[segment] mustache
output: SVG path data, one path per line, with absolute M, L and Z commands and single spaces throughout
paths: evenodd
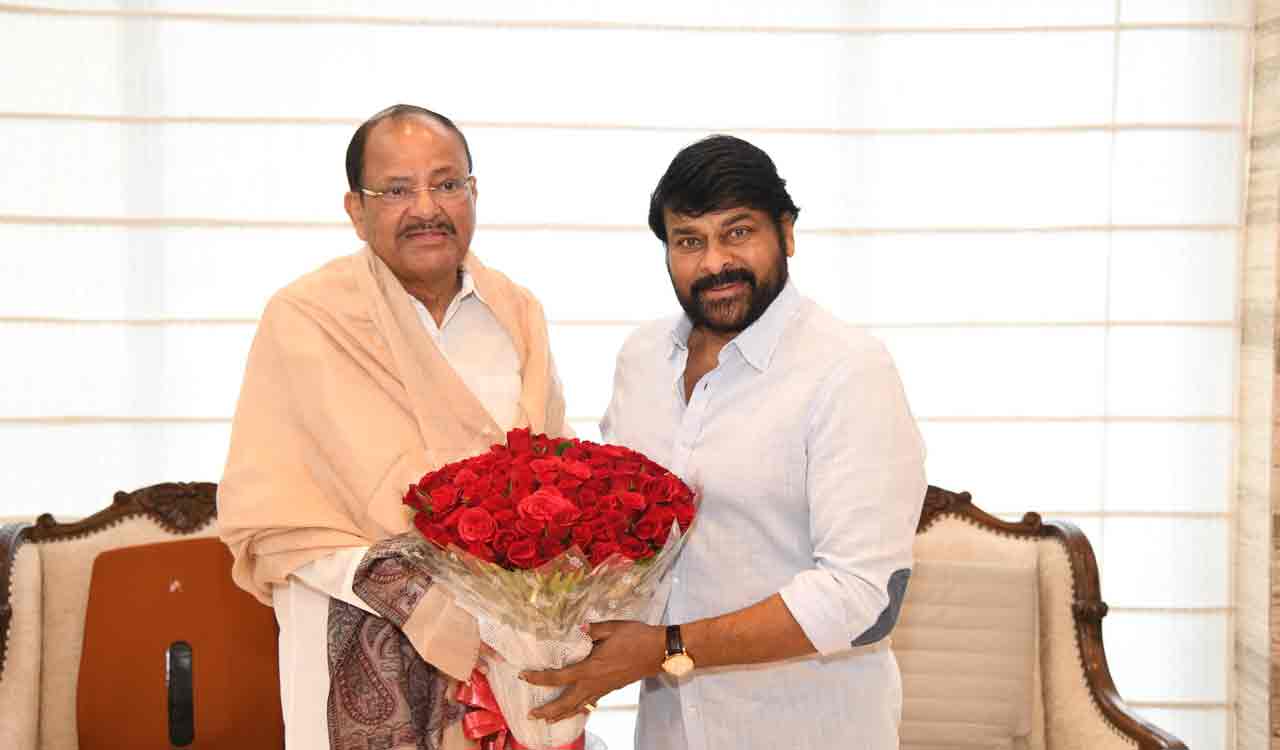
M 696 296 L 711 288 L 731 283 L 742 282 L 748 284 L 754 289 L 757 285 L 756 275 L 746 268 L 733 268 L 725 269 L 720 272 L 702 277 L 693 283 L 690 290 L 692 295 Z
M 400 236 L 403 237 L 415 232 L 428 231 L 441 231 L 451 235 L 456 234 L 456 230 L 450 222 L 446 221 L 423 222 L 419 221 L 411 224 L 407 226 L 400 232 Z

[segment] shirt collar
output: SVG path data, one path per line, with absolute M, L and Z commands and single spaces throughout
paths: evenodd
M 747 363 L 757 370 L 762 372 L 767 369 L 780 341 L 786 325 L 800 305 L 801 296 L 789 278 L 783 289 L 760 317 L 746 329 L 738 334 L 726 347 L 735 347 Z M 693 326 L 691 321 L 686 314 L 681 314 L 674 322 L 670 331 L 672 346 L 669 356 L 674 356 L 678 351 L 687 349 L 687 342 Z
M 411 302 L 418 314 L 425 324 L 430 320 L 429 328 L 442 328 L 443 324 L 447 324 L 453 313 L 460 304 L 470 296 L 474 295 L 476 299 L 487 307 L 490 306 L 481 294 L 471 273 L 462 267 L 459 271 L 460 288 L 457 294 L 447 307 L 444 320 L 442 326 L 436 326 L 425 305 L 413 295 L 407 293 Z

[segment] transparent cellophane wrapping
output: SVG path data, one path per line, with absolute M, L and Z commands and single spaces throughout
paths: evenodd
M 649 559 L 636 563 L 617 552 L 594 567 L 576 545 L 534 570 L 510 571 L 480 559 L 454 546 L 442 549 L 424 539 L 414 552 L 437 584 L 444 585 L 463 608 L 476 617 L 482 639 L 502 657 L 488 662 L 488 680 L 514 738 L 534 750 L 549 750 L 571 744 L 585 729 L 585 713 L 553 724 L 527 718 L 529 711 L 556 698 L 564 688 L 533 686 L 517 678 L 522 671 L 560 668 L 583 660 L 591 652 L 591 642 L 582 629 L 585 624 L 610 620 L 644 619 L 661 580 L 681 549 L 686 537 L 675 523 L 662 549 Z

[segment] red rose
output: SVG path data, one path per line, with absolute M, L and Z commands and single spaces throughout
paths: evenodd
M 510 544 L 506 553 L 507 559 L 514 565 L 520 568 L 528 569 L 536 566 L 538 551 L 534 541 L 529 538 L 520 538 Z
M 517 509 L 521 518 L 531 518 L 546 522 L 555 518 L 557 513 L 566 510 L 577 510 L 576 506 L 557 489 L 552 487 L 540 489 L 518 502 Z
M 651 521 L 655 530 L 652 536 L 647 538 L 651 541 L 659 545 L 665 544 L 676 516 L 670 506 L 653 506 L 636 526 L 636 535 L 642 538 L 646 538 L 640 532 L 641 524 Z
M 587 464 L 583 462 L 575 460 L 567 460 L 563 462 L 563 471 L 568 474 L 580 480 L 584 481 L 590 479 L 593 474 L 591 467 Z
M 629 523 L 629 519 L 620 511 L 613 510 L 602 513 L 600 519 L 608 528 L 618 531 L 625 529 Z
M 511 543 L 518 538 L 516 532 L 510 529 L 500 529 L 494 533 L 491 545 L 496 552 L 500 554 L 505 555 Z
M 507 508 L 503 509 L 492 513 L 496 522 L 499 526 L 504 528 L 513 526 L 518 517 L 514 510 Z
M 456 507 L 440 520 L 440 524 L 451 530 L 456 531 L 461 514 L 468 509 L 465 507 Z
M 452 482 L 455 486 L 462 487 L 476 482 L 479 478 L 475 471 L 468 467 L 461 470 L 454 476 Z
M 522 498 L 527 496 L 533 491 L 534 476 L 531 470 L 526 467 L 520 466 L 513 466 L 509 479 L 509 497 L 514 498 Z
M 425 507 L 418 489 L 417 485 L 410 485 L 403 499 L 403 504 L 408 506 L 417 511 L 425 511 Z
M 447 547 L 450 543 L 457 543 L 453 536 L 444 526 L 427 521 L 425 515 L 420 514 L 415 519 L 415 525 L 425 538 L 442 548 Z
M 540 475 L 548 473 L 555 473 L 559 471 L 561 467 L 561 458 L 554 456 L 550 456 L 545 458 L 536 459 L 530 462 L 529 466 L 535 473 Z
M 450 511 L 456 505 L 458 498 L 458 492 L 457 488 L 450 485 L 433 489 L 430 494 L 430 508 L 433 513 L 441 515 Z
M 589 526 L 585 525 L 579 525 L 572 528 L 571 537 L 572 542 L 584 550 L 592 540 L 593 536 L 592 532 Z
M 646 506 L 646 501 L 644 496 L 640 493 L 627 491 L 629 492 L 621 492 L 617 495 L 622 506 L 628 510 L 635 511 L 642 511 Z
M 570 495 L 583 484 L 582 480 L 572 476 L 566 475 L 561 475 L 559 479 L 554 484 L 563 494 Z
M 619 535 L 619 530 L 615 527 L 609 525 L 601 519 L 597 519 L 591 523 L 589 527 L 593 535 L 593 537 L 597 542 L 602 541 L 616 542 Z
M 620 551 L 618 543 L 603 541 L 597 541 L 592 547 L 590 555 L 590 561 L 593 566 L 599 565 L 604 562 L 612 555 Z
M 636 537 L 642 540 L 648 541 L 654 539 L 657 533 L 659 527 L 658 522 L 647 515 L 634 524 L 633 530 Z
M 679 524 L 682 531 L 687 530 L 693 519 L 696 511 L 691 502 L 683 501 L 685 502 L 673 502 L 670 507 L 673 512 Z
M 465 542 L 472 543 L 485 542 L 492 538 L 496 530 L 495 520 L 487 510 L 477 507 L 464 509 L 458 520 L 458 535 Z
M 417 484 L 418 488 L 424 493 L 429 493 L 437 480 L 438 472 L 434 471 L 433 472 L 429 472 L 422 477 Z
M 649 545 L 643 541 L 631 536 L 625 536 L 621 538 L 619 543 L 622 554 L 633 560 L 639 560 L 651 556 L 652 551 Z
M 475 542 L 477 543 L 468 544 L 465 548 L 467 552 L 476 557 L 487 562 L 493 563 L 496 559 L 494 551 L 490 546 L 482 542 Z
M 528 518 L 520 518 L 515 523 L 516 530 L 525 535 L 530 536 L 540 536 L 545 529 L 545 522 L 536 519 Z
M 548 537 L 541 540 L 539 550 L 542 558 L 548 560 L 554 558 L 565 551 L 566 547 L 560 540 Z
M 497 513 L 507 510 L 513 507 L 512 501 L 508 498 L 495 494 L 491 494 L 482 501 L 480 506 L 496 516 Z
M 622 475 L 635 475 L 639 473 L 641 469 L 640 462 L 633 460 L 618 460 L 615 465 L 615 473 Z
M 508 449 L 515 453 L 527 453 L 531 451 L 531 434 L 528 428 L 510 430 L 507 435 L 507 445 Z

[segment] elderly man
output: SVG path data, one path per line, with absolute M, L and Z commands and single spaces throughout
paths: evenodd
M 476 624 L 404 554 L 412 517 L 401 500 L 407 486 L 436 466 L 484 451 L 515 425 L 564 435 L 564 401 L 549 353 L 546 325 L 540 305 L 527 291 L 485 267 L 470 252 L 478 193 L 467 140 L 449 118 L 419 107 L 398 105 L 376 114 L 357 129 L 346 153 L 346 210 L 364 247 L 296 280 L 270 299 L 254 341 L 233 426 L 229 458 L 218 496 L 220 534 L 234 553 L 234 580 L 275 609 L 280 628 L 280 672 L 287 745 L 291 748 L 459 748 L 469 745 L 458 726 L 462 708 L 453 702 L 452 682 L 470 677 L 480 648 Z
M 745 748 L 896 748 L 901 698 L 900 673 L 886 638 L 895 624 L 912 566 L 911 548 L 926 488 L 923 446 L 893 363 L 882 345 L 864 332 L 838 320 L 801 295 L 788 279 L 787 260 L 794 252 L 794 225 L 798 211 L 767 153 L 740 139 L 714 135 L 678 153 L 652 195 L 648 224 L 666 247 L 666 263 L 683 316 L 643 326 L 628 339 L 617 359 L 613 396 L 602 425 L 606 438 L 643 452 L 701 488 L 704 497 L 686 547 L 672 570 L 663 626 L 615 622 L 591 627 L 595 648 L 586 661 L 559 671 L 526 674 L 533 684 L 568 685 L 565 693 L 533 714 L 551 720 L 586 709 L 603 694 L 642 677 L 637 746 L 646 750 Z

